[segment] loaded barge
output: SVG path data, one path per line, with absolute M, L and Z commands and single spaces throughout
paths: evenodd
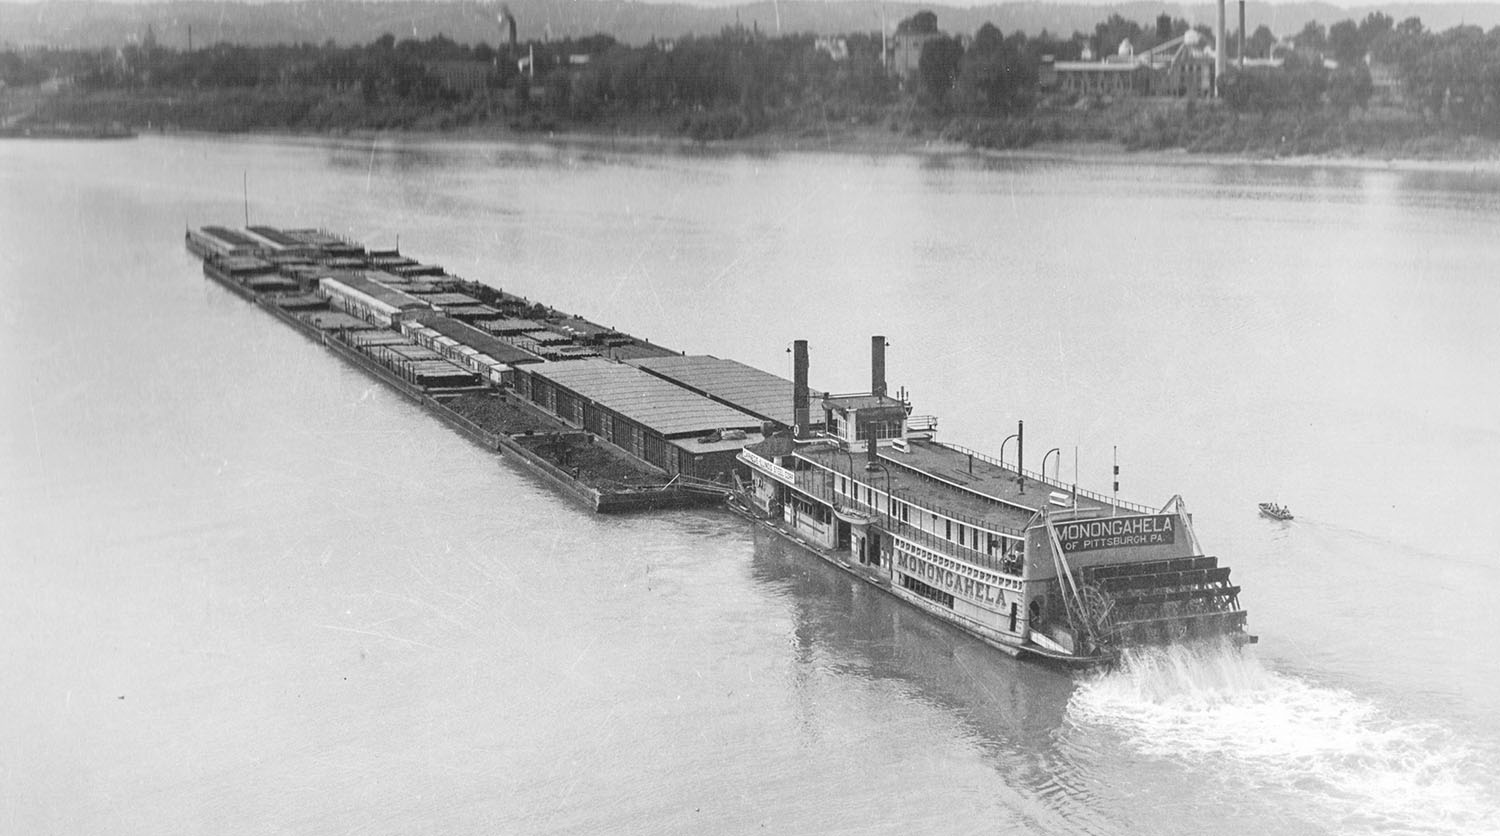
M 871 337 L 871 391 L 838 395 L 810 389 L 807 341 L 795 341 L 793 381 L 724 358 L 684 354 L 410 259 L 394 250 L 373 250 L 320 230 L 206 227 L 186 232 L 186 247 L 202 258 L 205 275 L 381 379 L 489 449 L 511 454 L 530 470 L 600 512 L 723 503 L 853 575 L 1008 653 L 1076 664 L 1107 662 L 1132 645 L 1216 638 L 1253 643 L 1229 568 L 1203 552 L 1181 497 L 1153 508 L 1078 489 L 1024 468 L 1024 427 L 1018 427 L 1014 464 L 936 439 L 937 419 L 913 414 L 909 400 L 887 393 L 883 336 Z

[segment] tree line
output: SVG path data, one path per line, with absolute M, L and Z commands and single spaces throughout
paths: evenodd
M 772 38 L 754 29 L 730 27 L 715 35 L 628 46 L 606 35 L 506 46 L 460 44 L 442 35 L 424 40 L 383 37 L 365 45 L 307 44 L 261 47 L 221 44 L 194 50 L 163 49 L 151 41 L 107 51 L 34 50 L 0 53 L 0 82 L 13 88 L 64 75 L 86 92 L 233 91 L 296 98 L 312 111 L 338 100 L 340 118 L 359 123 L 361 107 L 412 119 L 444 111 L 570 119 L 584 123 L 621 114 L 680 117 L 683 130 L 701 138 L 734 136 L 798 119 L 878 120 L 894 106 L 918 106 L 938 116 L 1025 117 L 1043 104 L 1068 105 L 1037 86 L 1044 59 L 1066 61 L 1114 54 L 1126 40 L 1137 53 L 1197 31 L 1201 43 L 1212 44 L 1211 31 L 1165 14 L 1145 25 L 1112 14 L 1089 32 L 1063 37 L 1003 32 L 988 22 L 970 37 L 942 33 L 935 14 L 924 10 L 898 23 L 896 36 L 924 35 L 915 77 L 902 78 L 890 71 L 879 33 L 859 33 L 832 40 L 804 34 Z M 1396 81 L 1412 111 L 1434 124 L 1500 136 L 1500 28 L 1487 32 L 1472 26 L 1430 33 L 1415 16 L 1401 22 L 1376 11 L 1360 21 L 1344 20 L 1326 28 L 1314 21 L 1283 42 L 1262 25 L 1244 39 L 1247 58 L 1279 58 L 1279 66 L 1236 71 L 1239 37 L 1227 39 L 1230 72 L 1219 82 L 1225 105 L 1238 114 L 1348 113 L 1370 105 L 1375 86 L 1371 68 L 1382 68 Z M 482 68 L 483 85 L 454 85 L 444 69 L 456 65 Z

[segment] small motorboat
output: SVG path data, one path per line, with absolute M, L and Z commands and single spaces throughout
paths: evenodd
M 1294 519 L 1293 514 L 1285 507 L 1275 503 L 1269 502 L 1263 502 L 1258 505 L 1261 514 L 1276 520 L 1290 520 Z

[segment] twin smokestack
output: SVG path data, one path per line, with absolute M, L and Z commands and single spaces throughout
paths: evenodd
M 810 396 L 808 386 L 808 344 L 806 340 L 795 340 L 793 344 L 794 378 L 793 406 L 794 438 L 805 439 L 808 433 Z
M 794 437 L 799 439 L 806 438 L 810 419 L 810 392 L 808 382 L 808 341 L 796 339 L 793 343 L 793 407 Z M 884 336 L 871 336 L 871 393 L 878 397 L 884 397 L 887 391 L 885 353 L 887 342 Z M 874 444 L 870 446 L 872 461 L 874 458 Z

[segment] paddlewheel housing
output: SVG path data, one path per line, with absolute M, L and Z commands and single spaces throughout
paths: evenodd
M 1080 625 L 1101 649 L 1116 651 L 1128 646 L 1172 643 L 1190 640 L 1245 636 L 1247 613 L 1239 606 L 1240 587 L 1230 582 L 1230 569 L 1212 556 L 1196 556 L 1145 562 L 1096 565 L 1082 568 L 1079 573 L 1081 606 L 1076 616 L 1087 623 Z

